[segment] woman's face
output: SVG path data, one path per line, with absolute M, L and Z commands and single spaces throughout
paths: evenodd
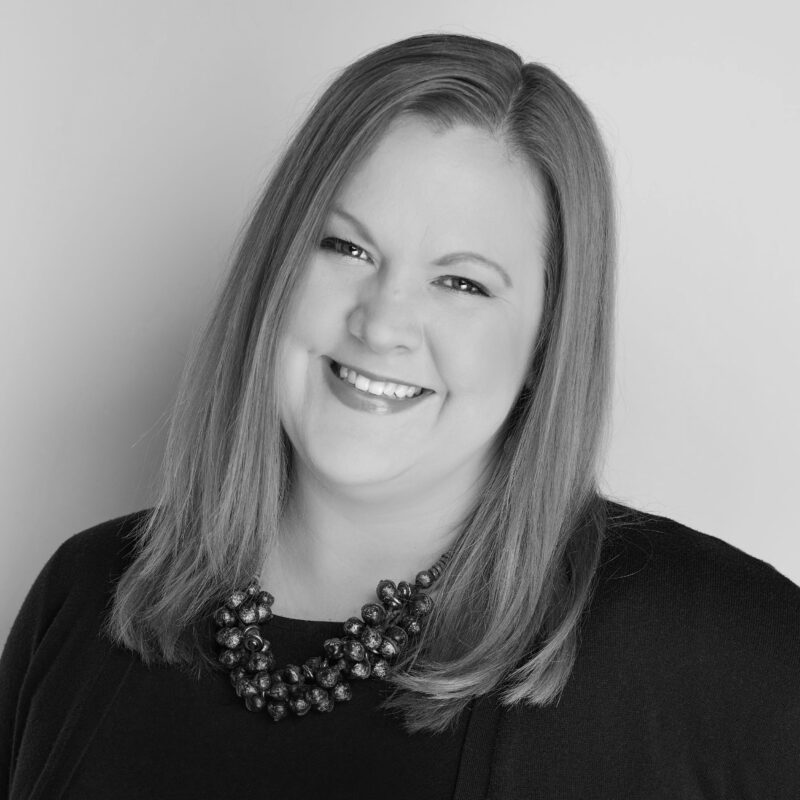
M 347 178 L 336 195 L 321 240 L 309 264 L 281 351 L 280 410 L 283 425 L 303 466 L 329 486 L 378 485 L 425 489 L 459 475 L 477 479 L 491 454 L 494 439 L 523 385 L 543 310 L 546 213 L 542 181 L 528 165 L 511 157 L 503 144 L 480 129 L 464 125 L 438 134 L 420 117 L 398 119 L 373 152 Z

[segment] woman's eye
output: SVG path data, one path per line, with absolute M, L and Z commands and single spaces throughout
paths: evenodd
M 336 237 L 324 237 L 319 246 L 324 249 L 329 249 L 342 255 L 360 260 L 362 255 L 369 257 L 367 253 L 363 248 L 348 240 L 344 240 Z
M 469 280 L 455 276 L 445 276 L 439 280 L 447 288 L 457 292 L 468 294 L 484 296 L 489 296 L 489 293 L 479 284 Z
M 362 256 L 369 260 L 369 255 L 365 249 L 351 241 L 335 237 L 327 236 L 322 239 L 320 248 L 331 250 L 341 255 L 358 260 L 363 260 Z M 438 280 L 443 285 L 450 290 L 458 293 L 490 297 L 489 293 L 484 287 L 477 283 L 457 276 L 444 276 Z

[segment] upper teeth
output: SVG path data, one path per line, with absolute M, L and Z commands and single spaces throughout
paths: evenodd
M 340 365 L 338 369 L 339 377 L 354 385 L 356 389 L 375 395 L 384 395 L 390 397 L 403 399 L 417 396 L 423 392 L 421 387 L 390 382 L 371 380 L 350 368 Z

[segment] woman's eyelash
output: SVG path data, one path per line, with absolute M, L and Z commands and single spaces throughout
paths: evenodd
M 456 288 L 456 286 L 447 286 L 446 288 L 459 293 L 475 295 L 490 296 L 488 292 L 479 284 L 473 281 L 456 276 L 445 276 L 439 281 L 450 281 L 467 288 Z
M 448 275 L 439 279 L 440 283 L 450 290 L 457 293 L 490 297 L 489 292 L 481 285 L 473 281 L 456 276 Z M 361 260 L 354 251 L 368 255 L 367 251 L 363 248 L 351 241 L 337 237 L 327 236 L 321 240 L 320 247 L 324 249 L 328 249 L 345 256 Z M 446 285 L 447 281 L 455 285 Z
M 354 258 L 361 260 L 352 251 L 359 251 L 360 253 L 367 254 L 367 251 L 349 240 L 346 240 L 336 237 L 327 236 L 322 239 L 320 246 L 324 249 L 330 249 L 342 255 Z

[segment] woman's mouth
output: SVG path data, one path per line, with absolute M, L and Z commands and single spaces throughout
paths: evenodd
M 325 357 L 324 360 L 328 362 L 323 369 L 327 383 L 333 394 L 345 405 L 356 410 L 379 415 L 391 414 L 413 408 L 420 403 L 424 403 L 427 396 L 435 393 L 431 390 L 414 384 L 409 384 L 372 374 L 366 374 L 354 368 Z
M 394 399 L 409 399 L 420 396 L 425 391 L 422 387 L 410 384 L 406 384 L 386 379 L 376 379 L 368 376 L 350 367 L 331 360 L 330 365 L 332 371 L 339 379 L 350 384 L 357 390 L 372 396 L 382 396 Z

